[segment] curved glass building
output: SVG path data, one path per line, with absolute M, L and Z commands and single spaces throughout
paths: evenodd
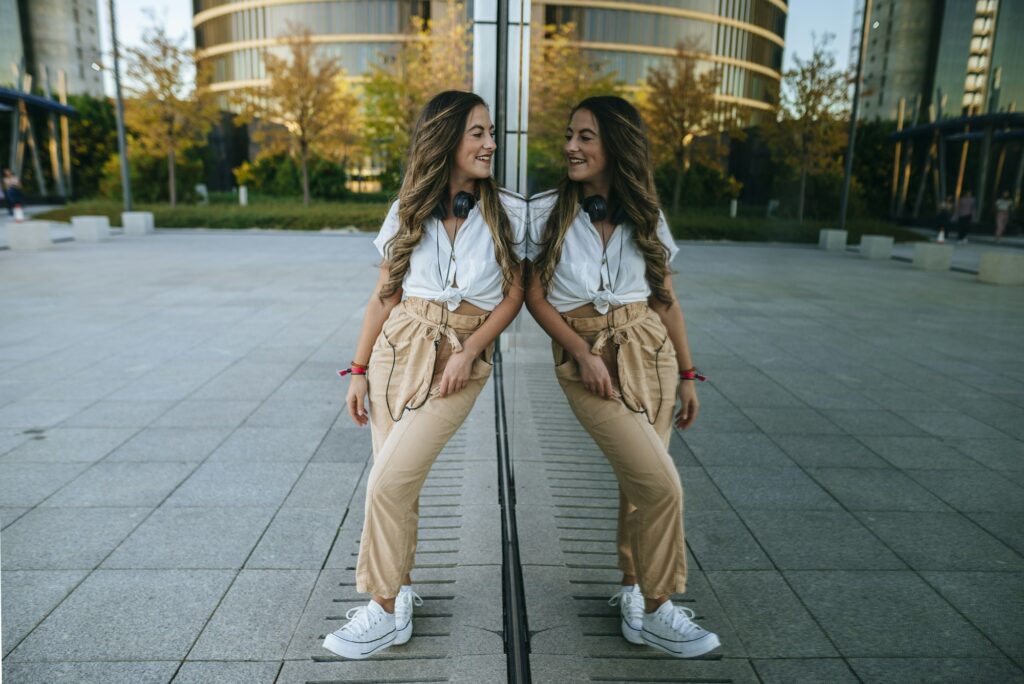
M 293 27 L 308 27 L 324 52 L 340 58 L 342 66 L 350 76 L 360 76 L 382 55 L 394 53 L 398 45 L 408 36 L 412 18 L 416 16 L 429 17 L 431 1 L 420 0 L 193 0 L 195 43 L 201 61 L 211 63 L 215 90 L 227 94 L 259 85 L 265 76 L 261 55 L 263 51 L 286 51 L 279 38 Z
M 673 56 L 680 42 L 698 58 L 698 69 L 720 69 L 722 80 L 717 97 L 727 113 L 731 111 L 742 125 L 756 124 L 776 106 L 780 84 L 788 3 L 784 0 L 564 0 L 533 4 L 534 30 L 543 30 L 541 26 L 571 23 L 575 26 L 578 42 L 584 49 L 629 85 L 639 85 L 645 78 L 650 68 Z

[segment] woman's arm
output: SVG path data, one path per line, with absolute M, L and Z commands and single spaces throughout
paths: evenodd
M 442 374 L 440 385 L 440 397 L 462 390 L 468 382 L 474 361 L 482 352 L 514 319 L 522 307 L 524 295 L 522 265 L 514 269 L 513 280 L 505 296 L 490 314 L 482 325 L 463 342 L 463 351 L 451 355 Z
M 532 315 L 545 332 L 567 351 L 579 365 L 582 383 L 587 390 L 600 397 L 611 398 L 614 392 L 610 375 L 604 362 L 600 357 L 590 353 L 590 345 L 564 321 L 561 315 L 546 299 L 543 287 L 536 276 L 532 275 L 526 288 L 526 306 Z
M 687 370 L 694 367 L 689 347 L 684 316 L 674 290 L 671 273 L 666 273 L 664 282 L 665 288 L 673 297 L 670 305 L 660 301 L 652 294 L 649 298 L 649 305 L 657 314 L 663 323 L 674 346 L 679 370 Z M 699 411 L 699 404 L 694 380 L 680 381 L 678 393 L 683 405 L 676 419 L 676 426 L 685 429 L 693 423 Z
M 389 278 L 389 265 L 385 261 L 381 266 L 378 280 L 369 299 L 362 323 L 353 360 L 358 364 L 368 365 L 374 343 L 393 308 L 401 301 L 402 293 L 400 288 L 390 297 L 383 301 L 378 294 L 387 283 Z M 366 375 L 352 375 L 347 393 L 346 402 L 349 414 L 357 425 L 365 425 L 369 421 L 365 406 L 365 398 L 367 394 L 368 385 Z

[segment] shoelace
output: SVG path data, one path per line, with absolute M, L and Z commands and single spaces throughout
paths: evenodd
M 642 619 L 643 613 L 643 606 L 642 601 L 638 601 L 634 595 L 634 591 L 625 591 L 619 590 L 612 595 L 608 602 L 609 606 L 617 606 L 621 602 L 629 611 L 629 616 L 631 620 L 637 620 Z
M 684 606 L 674 606 L 671 623 L 673 630 L 682 634 L 686 634 L 694 630 L 701 629 L 691 620 L 696 616 L 693 610 Z
M 348 610 L 345 617 L 350 621 L 343 626 L 342 630 L 353 635 L 357 635 L 369 630 L 371 626 L 370 613 L 367 606 L 360 606 Z
M 412 604 L 417 607 L 421 607 L 423 604 L 423 600 L 413 589 L 408 592 L 403 592 L 403 595 L 407 594 L 411 595 L 410 600 Z

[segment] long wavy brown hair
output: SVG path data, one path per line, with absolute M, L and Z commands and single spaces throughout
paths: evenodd
M 645 261 L 646 279 L 656 299 L 670 305 L 674 300 L 671 290 L 665 287 L 668 251 L 656 234 L 659 218 L 659 203 L 653 177 L 653 168 L 645 126 L 638 111 L 624 99 L 614 96 L 597 96 L 584 99 L 570 112 L 569 121 L 578 110 L 588 110 L 597 121 L 598 131 L 610 171 L 611 185 L 608 204 L 619 209 L 634 228 L 634 239 Z M 559 261 L 566 234 L 577 214 L 582 197 L 582 185 L 564 176 L 558 185 L 556 202 L 546 222 L 539 244 L 540 250 L 534 262 L 534 273 L 546 290 Z
M 424 236 L 426 222 L 431 219 L 438 206 L 447 206 L 450 174 L 454 163 L 454 155 L 464 134 L 469 115 L 476 106 L 487 104 L 475 93 L 456 91 L 445 91 L 432 98 L 423 109 L 415 127 L 410 144 L 409 160 L 399 193 L 399 230 L 387 244 L 389 279 L 379 295 L 383 299 L 393 296 L 400 288 L 408 268 L 412 251 Z M 513 248 L 515 243 L 510 220 L 500 200 L 500 189 L 493 177 L 476 180 L 477 204 L 491 233 L 496 260 L 502 270 L 505 292 L 512 283 L 515 269 L 519 261 Z

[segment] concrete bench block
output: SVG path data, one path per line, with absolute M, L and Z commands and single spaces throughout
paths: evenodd
M 944 271 L 949 270 L 952 264 L 953 249 L 951 245 L 920 242 L 915 244 L 913 260 L 914 267 L 926 271 Z
M 107 216 L 74 216 L 71 221 L 74 238 L 76 241 L 89 242 L 96 242 L 109 239 L 110 235 L 110 231 L 109 220 Z
M 155 225 L 152 212 L 122 212 L 122 223 L 125 235 L 143 235 L 154 232 Z
M 822 229 L 819 233 L 819 247 L 828 250 L 845 250 L 847 243 L 847 231 L 843 230 L 827 229 Z
M 871 235 L 862 235 L 859 249 L 861 256 L 870 259 L 889 259 L 891 258 L 894 241 L 893 237 L 889 236 Z
M 48 248 L 53 245 L 51 234 L 52 221 L 27 221 L 20 223 L 9 223 L 7 229 L 8 246 L 13 250 L 35 250 Z
M 1004 285 L 1024 285 L 1024 253 L 987 252 L 982 254 L 980 260 L 978 278 L 981 282 Z

